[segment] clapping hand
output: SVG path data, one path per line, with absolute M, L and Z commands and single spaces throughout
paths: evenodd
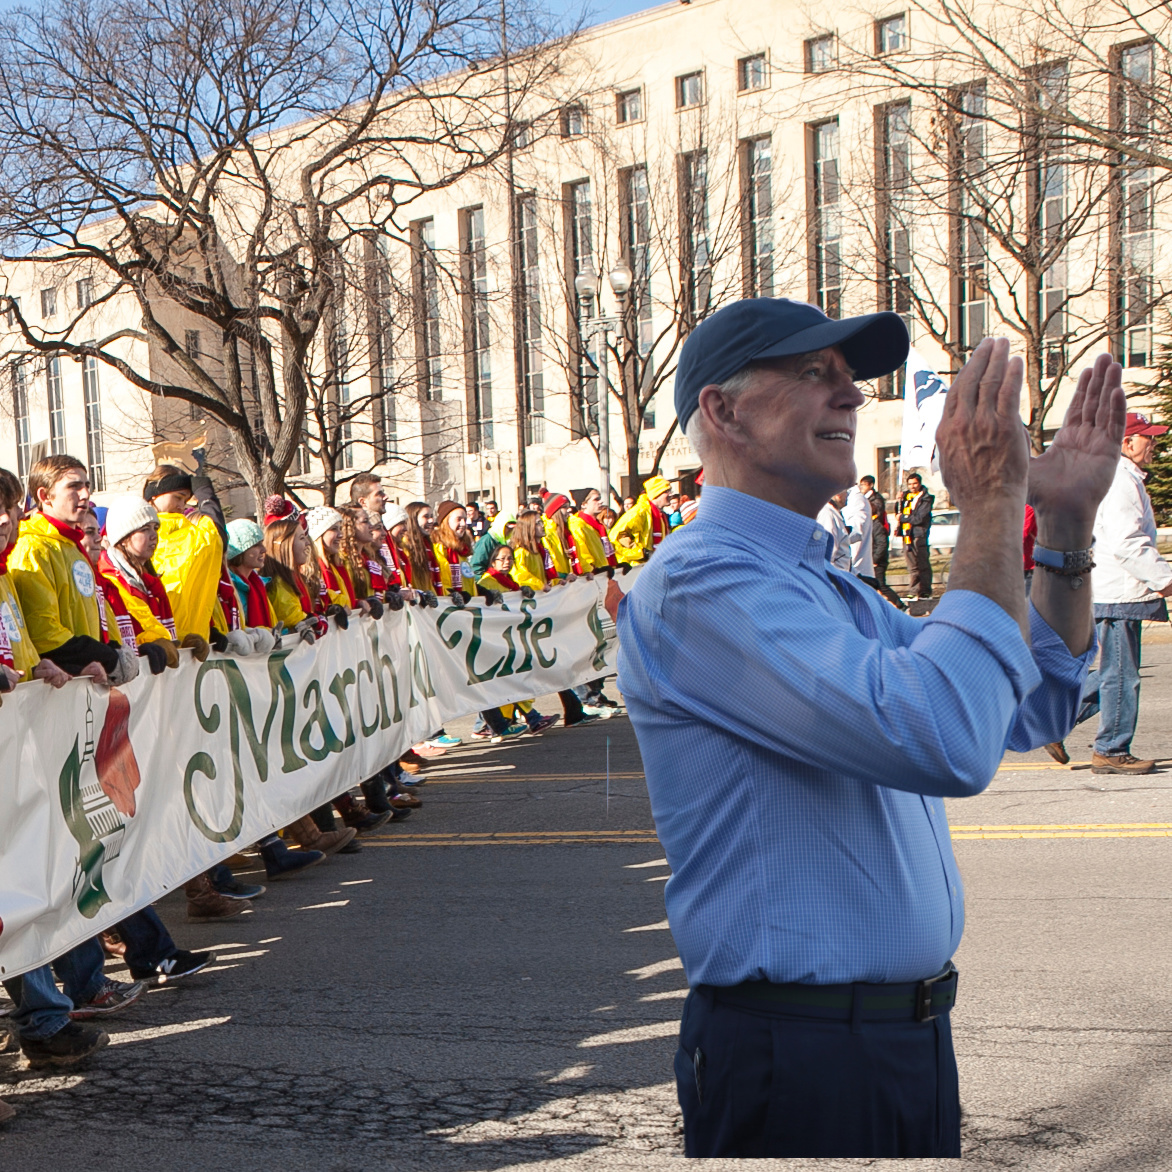
M 1044 526 L 1053 548 L 1082 548 L 1088 544 L 1097 508 L 1111 485 L 1120 456 L 1126 418 L 1126 401 L 1122 386 L 1122 367 L 1104 353 L 1087 369 L 1082 372 L 1062 426 L 1047 451 L 1029 461 L 1028 500 L 1039 516 L 1039 541 Z

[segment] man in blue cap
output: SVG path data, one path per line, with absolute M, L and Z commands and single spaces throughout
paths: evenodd
M 1045 455 L 1032 459 L 1020 414 L 1021 365 L 1003 339 L 983 341 L 953 383 L 937 438 L 944 480 L 963 517 L 947 592 L 929 619 L 909 618 L 827 560 L 828 535 L 813 520 L 828 498 L 855 482 L 854 437 L 863 396 L 855 382 L 895 371 L 909 352 L 906 327 L 892 312 L 833 321 L 813 306 L 783 299 L 734 303 L 701 323 L 684 345 L 674 385 L 678 421 L 704 463 L 706 483 L 697 517 L 651 560 L 619 609 L 619 680 L 640 744 L 658 834 L 672 869 L 664 898 L 689 983 L 675 1068 L 690 1157 L 960 1157 L 959 1096 L 949 1017 L 958 983 L 951 961 L 963 927 L 963 888 L 953 856 L 942 799 L 980 793 L 996 773 L 1004 750 L 1038 747 L 1071 727 L 1095 644 L 1088 579 L 1095 512 L 1113 478 L 1126 416 L 1120 368 L 1104 354 L 1082 375 L 1063 428 Z M 1053 553 L 1027 604 L 1020 567 L 1020 528 L 1027 497 L 1037 513 L 1040 544 Z

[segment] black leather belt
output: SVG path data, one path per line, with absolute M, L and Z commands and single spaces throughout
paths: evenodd
M 708 986 L 716 1000 L 749 1009 L 786 1015 L 857 1023 L 863 1021 L 907 1021 L 926 1022 L 950 1011 L 955 1006 L 958 978 L 958 969 L 950 962 L 935 976 L 916 982 L 881 984 L 856 983 L 834 985 L 780 984 L 764 981 L 751 981 L 729 987 Z

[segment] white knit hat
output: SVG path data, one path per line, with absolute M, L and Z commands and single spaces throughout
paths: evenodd
M 342 514 L 336 509 L 326 506 L 320 506 L 310 509 L 306 514 L 306 524 L 309 537 L 316 541 L 319 537 L 332 528 L 340 526 L 343 520 Z
M 133 494 L 128 494 L 118 497 L 108 506 L 105 521 L 105 531 L 108 542 L 112 547 L 127 536 L 158 520 L 158 513 L 155 507 L 140 496 Z
M 388 532 L 397 525 L 404 523 L 408 520 L 408 515 L 404 507 L 397 503 L 387 503 L 382 516 L 382 523 Z

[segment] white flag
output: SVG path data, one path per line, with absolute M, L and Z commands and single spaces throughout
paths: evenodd
M 936 431 L 943 413 L 948 387 L 939 375 L 931 369 L 920 355 L 912 348 L 906 361 L 904 388 L 904 408 L 900 455 L 901 470 L 905 472 L 913 468 L 924 468 L 939 472 L 939 462 L 935 444 Z

